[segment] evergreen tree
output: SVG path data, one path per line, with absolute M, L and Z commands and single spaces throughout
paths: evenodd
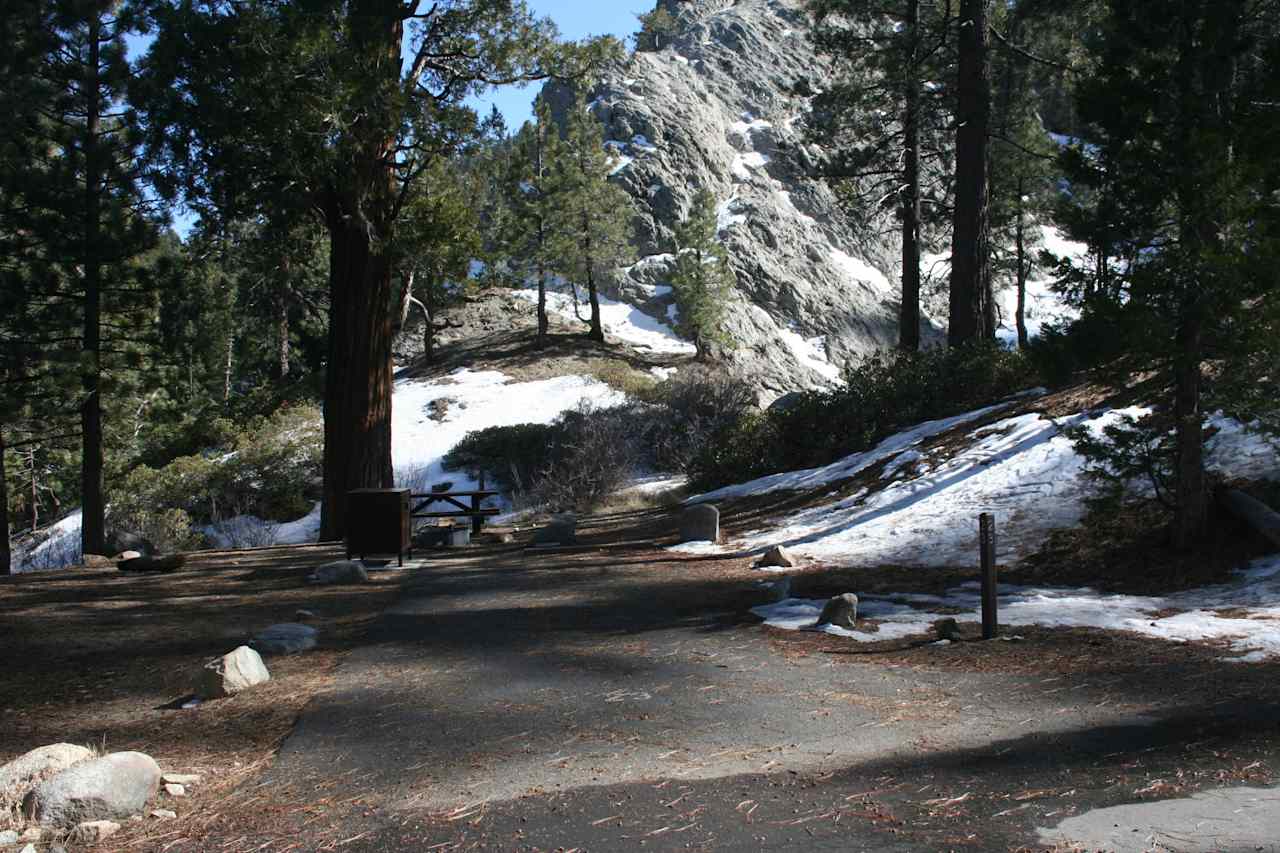
M 557 45 L 554 25 L 534 19 L 520 0 L 449 0 L 428 4 L 388 0 L 321 0 L 307 5 L 248 0 L 233 4 L 166 3 L 155 11 L 159 33 L 148 55 L 139 89 L 147 106 L 151 150 L 165 159 L 190 205 L 229 219 L 264 213 L 300 196 L 319 214 L 330 235 L 329 334 L 325 395 L 325 478 L 321 538 L 334 540 L 345 534 L 345 493 L 356 487 L 388 487 L 393 480 L 390 451 L 391 341 L 395 317 L 396 231 L 413 184 L 435 157 L 447 157 L 476 122 L 465 99 L 492 84 L 575 74 L 617 46 L 612 40 L 599 41 L 589 52 Z
M 1032 65 L 1038 60 L 1024 47 L 1027 34 L 1037 36 L 1033 49 L 1045 43 L 1040 34 L 1052 32 L 1064 22 L 1034 4 L 1013 4 L 997 9 L 997 18 L 1005 26 L 993 62 L 994 97 L 990 157 L 990 205 L 993 276 L 1008 283 L 1016 291 L 1014 322 L 1019 348 L 1028 347 L 1029 335 L 1026 320 L 1026 287 L 1031 274 L 1040 266 L 1039 254 L 1042 243 L 1039 224 L 1052 209 L 1055 197 L 1053 180 L 1057 175 L 1056 150 L 1045 132 L 1038 109 L 1039 95 L 1033 84 Z M 1028 25 L 1028 14 L 1037 15 Z
M 870 217 L 891 206 L 901 225 L 902 269 L 899 346 L 906 350 L 918 349 L 920 342 L 920 265 L 923 227 L 948 205 L 950 144 L 945 132 L 951 108 L 946 99 L 947 87 L 940 84 L 950 63 L 948 11 L 920 0 L 810 0 L 809 8 L 815 19 L 814 42 L 820 51 L 837 59 L 835 78 L 815 100 L 812 136 L 834 148 L 836 153 L 826 177 L 836 183 L 848 205 L 865 227 Z
M 536 281 L 538 296 L 536 307 L 538 345 L 546 345 L 549 326 L 546 304 L 546 291 L 549 273 L 555 264 L 552 229 L 559 201 L 556 196 L 557 165 L 563 154 L 563 144 L 547 103 L 539 98 L 535 104 L 535 118 L 525 123 L 514 139 L 514 149 L 505 186 L 509 213 L 506 246 L 510 253 L 509 262 L 520 286 L 532 278 Z
M 1108 290 L 1093 290 L 1083 304 L 1087 313 L 1108 310 L 1122 317 L 1137 355 L 1148 365 L 1162 367 L 1169 381 L 1174 448 L 1170 464 L 1177 544 L 1188 545 L 1206 533 L 1209 494 L 1204 466 L 1203 395 L 1208 392 L 1216 405 L 1226 402 L 1220 389 L 1260 383 L 1272 389 L 1278 350 L 1270 321 L 1279 292 L 1280 218 L 1275 201 L 1280 190 L 1280 162 L 1273 147 L 1280 129 L 1280 22 L 1274 3 L 1263 0 L 1111 0 L 1094 46 L 1096 71 L 1080 86 L 1078 108 L 1086 126 L 1087 144 L 1075 146 L 1065 158 L 1074 197 L 1090 195 L 1104 215 L 1096 225 L 1106 233 L 1094 245 L 1115 246 L 1126 263 L 1110 265 Z M 1237 397 L 1246 418 L 1275 410 L 1275 392 Z M 1162 434 L 1169 426 L 1156 420 L 1148 425 Z
M 611 168 L 604 144 L 603 129 L 580 96 L 570 111 L 565 123 L 564 151 L 555 163 L 552 236 L 550 244 L 562 275 L 569 280 L 576 296 L 578 283 L 585 284 L 590 306 L 588 338 L 603 343 L 604 335 L 600 318 L 599 289 L 606 279 L 631 253 L 630 199 L 622 189 L 608 181 Z
M 125 56 L 125 36 L 141 27 L 135 10 L 114 0 L 57 0 L 38 23 L 41 52 L 17 86 L 45 93 L 42 99 L 22 111 L 28 135 L 27 161 L 8 189 L 23 201 L 26 216 L 22 226 L 26 291 L 22 297 L 32 323 L 23 334 L 27 344 L 47 363 L 54 360 L 74 361 L 79 388 L 70 396 L 77 408 L 82 449 L 79 497 L 83 509 L 82 544 L 86 552 L 102 553 L 105 540 L 104 461 L 106 396 L 136 367 L 151 330 L 137 324 L 154 297 L 136 260 L 153 246 L 157 234 L 151 205 L 141 189 L 142 166 L 137 155 L 138 138 L 123 94 L 130 72 Z
M 691 210 L 675 229 L 677 259 L 671 282 L 680 313 L 679 330 L 694 342 L 699 360 L 709 357 L 711 344 L 726 345 L 730 340 L 723 322 L 735 281 L 724 247 L 718 240 L 717 214 L 714 194 L 703 188 L 695 195 Z
M 640 51 L 659 51 L 674 37 L 676 30 L 676 19 L 665 6 L 660 3 L 648 13 L 643 13 L 636 15 L 642 27 L 636 36 L 636 49 Z
M 480 249 L 479 222 L 471 200 L 475 197 L 475 178 L 457 169 L 448 161 L 438 160 L 425 173 L 414 196 L 407 204 L 405 219 L 401 232 L 401 257 L 402 292 L 401 323 L 405 322 L 410 305 L 416 304 L 423 313 L 423 341 L 426 364 L 434 363 L 436 333 L 447 326 L 438 323 L 437 313 L 467 279 L 471 263 Z

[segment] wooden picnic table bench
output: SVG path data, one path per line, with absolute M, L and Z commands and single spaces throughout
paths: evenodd
M 498 515 L 501 511 L 496 508 L 483 508 L 480 504 L 484 499 L 497 496 L 499 491 L 479 489 L 475 490 L 416 493 L 412 495 L 413 503 L 411 513 L 412 518 L 435 518 L 470 517 L 472 521 L 472 535 L 478 535 L 481 530 L 486 517 Z M 433 503 L 442 503 L 452 506 L 454 510 L 430 511 L 425 509 Z

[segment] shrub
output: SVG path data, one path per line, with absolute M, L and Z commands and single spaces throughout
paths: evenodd
M 703 444 L 689 468 L 693 488 L 703 490 L 776 472 L 825 465 L 845 455 L 867 449 L 900 428 L 926 420 L 949 416 L 989 404 L 1036 383 L 1037 373 L 1024 355 L 990 344 L 908 353 L 890 350 L 874 353 L 846 370 L 842 388 L 801 393 L 784 408 L 774 408 L 760 416 L 741 416 Z
M 441 460 L 446 469 L 488 473 L 499 486 L 516 493 L 523 493 L 532 487 L 538 477 L 553 461 L 557 427 L 551 424 L 517 424 L 519 425 L 495 427 L 470 432 Z
M 197 526 L 249 514 L 270 520 L 292 520 L 309 512 L 314 484 L 320 476 L 322 441 L 320 414 L 313 406 L 285 408 L 240 430 L 229 430 L 225 422 L 214 427 L 228 432 L 230 446 L 211 453 L 180 457 L 160 468 L 137 466 L 113 486 L 109 508 L 110 527 L 140 533 L 162 551 L 185 550 L 201 545 Z

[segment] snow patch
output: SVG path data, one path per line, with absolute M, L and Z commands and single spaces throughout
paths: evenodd
M 785 344 L 800 363 L 832 381 L 840 381 L 842 369 L 829 361 L 826 344 L 826 336 L 823 335 L 807 338 L 792 330 L 783 328 L 779 330 L 779 334 Z
M 679 338 L 671 327 L 648 315 L 631 305 L 599 295 L 602 328 L 606 333 L 633 346 L 654 352 L 672 354 L 693 354 L 697 350 L 692 344 Z M 547 309 L 570 319 L 576 319 L 571 293 L 550 291 L 547 294 Z M 537 289 L 521 289 L 512 291 L 517 298 L 537 303 Z
M 873 290 L 883 294 L 889 295 L 894 293 L 894 287 L 882 272 L 861 259 L 853 257 L 838 249 L 833 248 L 830 252 L 831 259 L 834 264 L 853 279 L 870 285 Z

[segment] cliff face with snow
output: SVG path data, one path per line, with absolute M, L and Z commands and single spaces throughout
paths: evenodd
M 627 190 L 634 202 L 639 262 L 624 271 L 617 286 L 622 297 L 658 316 L 666 316 L 673 300 L 665 283 L 673 263 L 672 228 L 687 212 L 698 189 L 708 187 L 719 201 L 721 234 L 737 279 L 737 292 L 728 327 L 738 345 L 725 358 L 759 382 L 764 397 L 834 382 L 847 359 L 897 341 L 898 250 L 891 223 L 873 233 L 855 230 L 841 213 L 831 190 L 812 178 L 825 152 L 803 140 L 811 95 L 824 87 L 827 67 L 809 42 L 807 17 L 799 0 L 693 0 L 667 4 L 677 20 L 677 34 L 659 50 L 639 52 L 609 70 L 587 96 L 592 111 L 602 123 L 615 158 L 614 180 Z M 566 87 L 552 84 L 543 93 L 557 112 L 570 108 L 574 94 Z

